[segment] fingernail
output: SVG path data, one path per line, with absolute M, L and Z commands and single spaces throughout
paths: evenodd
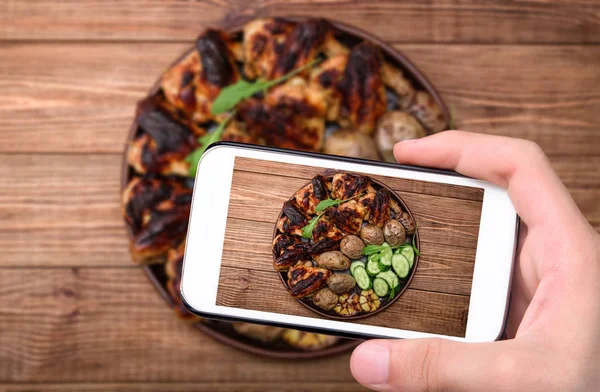
M 353 353 L 351 369 L 354 376 L 361 384 L 368 386 L 378 386 L 386 383 L 388 379 L 388 370 L 390 354 L 388 347 L 374 341 L 372 342 L 366 342 L 357 347 Z
M 400 141 L 400 143 L 404 144 L 408 144 L 413 143 L 419 140 L 420 139 L 408 139 Z

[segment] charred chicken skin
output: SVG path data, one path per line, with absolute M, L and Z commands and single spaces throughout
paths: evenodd
M 240 76 L 234 59 L 241 57 L 241 47 L 224 31 L 212 29 L 207 29 L 196 41 L 195 50 L 182 61 L 167 71 L 162 78 L 161 86 L 166 99 L 179 111 L 192 121 L 196 123 L 202 123 L 211 120 L 224 120 L 224 115 L 215 117 L 210 112 L 213 102 L 219 94 L 221 89 L 239 80 Z
M 141 174 L 149 173 L 154 174 L 187 176 L 189 169 L 189 163 L 185 162 L 185 158 L 199 146 L 196 136 L 189 127 L 177 119 L 161 105 L 157 97 L 152 97 L 143 101 L 139 105 L 137 121 L 142 134 L 130 144 L 127 157 L 129 165 L 137 172 Z
M 314 267 L 309 267 L 302 265 L 298 265 L 289 269 L 288 274 L 288 283 L 290 290 L 292 296 L 296 298 L 304 297 L 313 293 L 321 289 L 327 285 L 327 280 L 332 274 L 330 270 Z
M 129 229 L 131 238 L 130 249 L 133 258 L 137 263 L 144 264 L 162 262 L 168 250 L 177 245 L 184 239 L 187 229 L 191 200 L 192 190 L 183 186 L 180 182 L 163 180 L 133 178 L 123 195 L 123 213 Z

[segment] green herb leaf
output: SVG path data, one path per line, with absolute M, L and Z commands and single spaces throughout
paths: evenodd
M 333 206 L 338 205 L 345 201 L 346 200 L 342 200 L 330 199 L 329 198 L 319 202 L 315 208 L 316 212 L 321 212 L 328 208 Z
M 372 245 L 368 245 L 364 247 L 361 251 L 361 254 L 367 256 L 378 253 L 382 252 L 389 251 L 407 246 L 405 244 L 401 244 L 399 245 L 394 246 Z
M 185 159 L 186 162 L 190 163 L 190 166 L 188 175 L 191 177 L 195 177 L 197 171 L 197 167 L 200 160 L 203 154 L 210 145 L 221 140 L 222 135 L 225 128 L 228 123 L 235 114 L 235 112 L 233 112 L 222 122 L 219 125 L 214 131 L 203 136 L 198 139 L 198 141 L 201 145 L 201 146 L 188 155 Z
M 396 288 L 395 287 L 391 289 L 389 297 L 390 300 L 393 299 L 396 293 L 395 292 Z
M 417 247 L 416 246 L 415 242 L 416 240 L 416 227 L 415 229 L 415 234 L 413 235 L 412 242 L 412 247 L 415 252 L 418 256 L 421 256 L 421 254 Z
M 239 102 L 259 92 L 265 91 L 272 87 L 285 81 L 317 63 L 320 60 L 316 59 L 301 67 L 277 79 L 270 81 L 262 80 L 258 80 L 251 82 L 241 79 L 237 82 L 222 89 L 217 97 L 213 102 L 211 109 L 212 115 L 217 115 L 228 111 L 235 107 Z
M 302 228 L 302 237 L 308 239 L 312 238 L 312 233 L 319 219 L 321 218 L 322 214 L 319 214 L 311 219 L 307 225 Z

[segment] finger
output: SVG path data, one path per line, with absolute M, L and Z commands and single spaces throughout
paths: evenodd
M 536 144 L 525 140 L 457 131 L 446 131 L 424 138 L 397 143 L 394 148 L 395 157 L 401 163 L 455 170 L 464 175 L 484 180 L 508 189 L 512 201 L 519 215 L 531 226 L 540 223 L 560 219 L 565 222 L 573 222 L 574 215 L 584 220 L 567 190 L 556 175 L 544 154 Z
M 411 340 L 374 340 L 363 343 L 354 352 L 351 359 L 351 371 L 356 380 L 366 387 L 378 391 L 484 391 L 505 390 L 508 386 L 506 376 L 512 373 L 511 377 L 517 377 L 518 370 L 514 368 L 514 362 L 510 347 L 516 345 L 515 341 L 508 341 L 489 343 L 462 343 L 439 339 L 413 339 Z

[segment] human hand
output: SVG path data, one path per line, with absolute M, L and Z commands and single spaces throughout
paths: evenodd
M 425 138 L 397 143 L 394 149 L 395 158 L 401 163 L 451 169 L 468 176 L 484 180 L 506 188 L 521 220 L 519 244 L 513 279 L 511 302 L 506 331 L 510 340 L 487 343 L 463 343 L 443 339 L 375 340 L 367 341 L 354 350 L 351 360 L 351 371 L 360 384 L 379 391 L 600 391 L 600 237 L 583 216 L 537 144 L 523 140 L 455 131 L 447 131 Z

